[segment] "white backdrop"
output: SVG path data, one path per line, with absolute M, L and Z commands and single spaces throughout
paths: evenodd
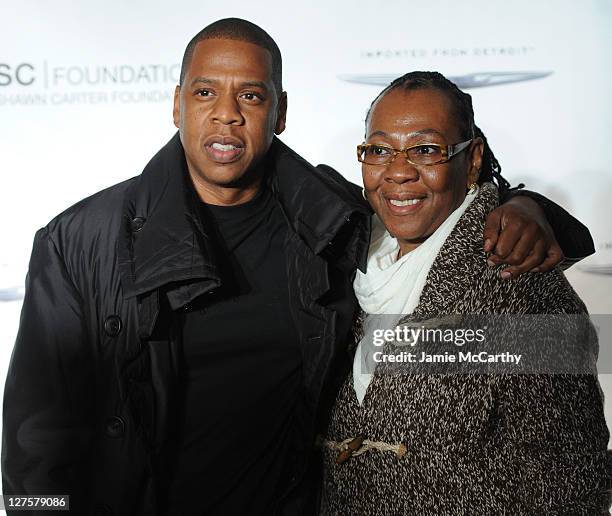
M 608 154 L 612 132 L 611 68 L 612 46 L 612 0 L 521 0 L 417 1 L 399 0 L 340 1 L 316 0 L 289 5 L 283 1 L 213 3 L 184 0 L 171 9 L 168 2 L 107 0 L 103 2 L 24 0 L 0 5 L 0 172 L 2 176 L 0 279 L 0 378 L 4 376 L 16 332 L 22 289 L 34 231 L 67 206 L 100 189 L 139 173 L 148 160 L 174 133 L 171 98 L 185 44 L 195 33 L 213 20 L 232 15 L 248 19 L 264 27 L 280 45 L 284 60 L 284 85 L 289 94 L 288 124 L 282 139 L 311 162 L 330 164 L 356 183 L 361 179 L 354 148 L 362 139 L 364 117 L 370 102 L 382 87 L 344 80 L 348 77 L 364 82 L 381 75 L 389 79 L 411 70 L 436 70 L 472 85 L 500 78 L 495 74 L 524 72 L 545 77 L 471 89 L 477 121 L 487 136 L 510 182 L 522 181 L 567 207 L 589 225 L 598 247 L 598 254 L 568 276 L 593 313 L 612 313 L 612 276 L 583 271 L 612 270 L 611 206 L 612 180 Z

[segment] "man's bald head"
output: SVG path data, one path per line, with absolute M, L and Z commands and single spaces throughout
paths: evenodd
M 199 42 L 210 39 L 226 39 L 243 41 L 257 45 L 267 50 L 270 54 L 272 62 L 272 80 L 279 99 L 282 92 L 282 60 L 280 50 L 275 42 L 268 33 L 258 26 L 248 21 L 237 18 L 226 18 L 214 22 L 203 29 L 191 39 L 186 48 L 182 62 L 180 78 L 180 85 L 182 85 L 193 55 L 195 47 Z

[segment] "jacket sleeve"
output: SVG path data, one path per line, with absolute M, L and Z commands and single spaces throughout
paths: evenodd
M 39 495 L 43 494 L 70 495 L 71 507 L 83 496 L 87 473 L 92 428 L 90 416 L 93 404 L 94 377 L 92 373 L 84 324 L 82 300 L 47 229 L 43 228 L 36 233 L 26 283 L 26 290 L 17 337 L 10 363 L 5 387 L 3 420 L 2 463 L 3 490 L 5 495 Z
M 562 516 L 585 516 L 608 515 L 611 502 L 612 470 L 612 457 L 607 450 L 608 434 L 604 418 L 602 394 L 595 375 L 555 374 L 546 375 L 516 374 L 499 379 L 500 396 L 497 400 L 499 413 L 502 423 L 495 430 L 497 434 L 490 447 L 485 447 L 461 464 L 461 470 L 468 475 L 476 470 L 475 478 L 482 478 L 480 485 L 470 484 L 473 492 L 481 492 L 483 497 L 477 498 L 480 510 L 470 514 L 508 514 Z M 493 506 L 500 512 L 490 511 Z
M 493 379 L 493 395 L 496 402 L 496 424 L 491 434 L 495 452 L 503 459 L 493 462 L 503 466 L 498 471 L 511 497 L 516 503 L 517 513 L 557 515 L 588 515 L 607 514 L 612 500 L 612 457 L 607 450 L 609 434 L 605 419 L 603 396 L 596 373 L 596 363 L 598 352 L 598 336 L 584 305 L 575 293 L 559 269 L 543 274 L 536 274 L 518 281 L 509 295 L 527 300 L 530 291 L 528 310 L 532 315 L 503 317 L 503 327 L 495 334 L 508 336 L 500 341 L 506 345 L 516 343 L 526 362 L 523 373 L 495 375 Z
M 462 509 L 470 502 L 470 516 L 486 516 L 494 514 L 564 516 L 585 516 L 608 515 L 611 501 L 612 473 L 612 457 L 607 450 L 609 436 L 603 412 L 603 398 L 596 374 L 584 374 L 581 366 L 578 373 L 545 373 L 529 371 L 509 374 L 494 374 L 490 376 L 490 409 L 483 438 L 464 450 L 440 454 L 439 459 L 431 455 L 416 459 L 416 467 L 435 472 L 431 481 L 440 491 L 457 489 L 463 502 Z M 513 332 L 523 324 L 517 315 L 498 320 L 507 324 L 504 331 Z M 586 325 L 582 330 L 566 334 L 568 338 L 588 338 Z M 493 339 L 498 330 L 489 326 L 486 333 Z M 536 338 L 532 345 L 538 349 L 543 343 Z M 525 326 L 521 331 L 522 335 L 533 335 Z M 527 352 L 529 344 L 515 351 Z M 522 360 L 529 361 L 533 355 L 527 353 Z M 461 479 L 460 489 L 452 480 Z M 581 340 L 586 350 L 589 343 Z
M 500 383 L 503 394 L 500 399 L 503 423 L 498 452 L 488 456 L 496 462 L 503 463 L 503 469 L 499 477 L 513 501 L 510 505 L 522 514 L 534 514 L 586 516 L 608 513 L 611 500 L 610 492 L 612 469 L 612 459 L 607 449 L 608 434 L 603 413 L 603 401 L 596 375 L 557 374 L 545 375 L 519 374 L 510 376 Z M 538 400 L 535 404 L 528 400 Z
M 501 203 L 504 203 L 516 196 L 523 195 L 535 200 L 541 206 L 545 213 L 548 221 L 552 228 L 556 238 L 565 256 L 565 260 L 562 264 L 562 268 L 566 269 L 575 263 L 595 252 L 594 244 L 588 228 L 560 206 L 542 195 L 531 191 L 514 188 L 502 193 Z

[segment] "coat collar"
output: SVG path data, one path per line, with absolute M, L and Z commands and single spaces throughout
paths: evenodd
M 275 137 L 268 154 L 271 187 L 284 210 L 294 230 L 304 241 L 313 253 L 337 261 L 344 261 L 349 269 L 359 268 L 365 272 L 370 235 L 372 210 L 361 194 L 361 189 L 348 181 L 332 168 L 324 165 L 314 167 L 282 142 Z
M 198 296 L 219 286 L 221 282 L 217 256 L 211 232 L 201 223 L 197 209 L 198 200 L 189 178 L 183 149 L 178 132 L 150 161 L 140 176 L 136 177 L 125 195 L 122 224 L 117 244 L 119 270 L 125 297 L 133 297 L 164 287 L 168 289 L 168 298 L 173 309 L 183 306 Z M 270 186 L 278 199 L 292 227 L 314 254 L 326 256 L 340 232 L 348 234 L 341 239 L 342 250 L 335 250 L 334 256 L 348 257 L 350 267 L 365 268 L 369 238 L 370 209 L 358 194 L 359 189 L 345 180 L 336 172 L 325 167 L 313 167 L 285 145 L 275 138 L 266 158 L 269 169 Z
M 483 270 L 488 270 L 483 241 L 483 234 L 485 222 L 488 213 L 498 206 L 499 202 L 498 188 L 492 183 L 486 182 L 480 186 L 480 190 L 477 196 L 463 214 L 440 250 L 430 270 L 418 304 L 413 313 L 413 317 L 426 317 L 444 314 L 455 313 L 457 302 L 461 299 L 478 284 L 478 277 L 482 276 Z

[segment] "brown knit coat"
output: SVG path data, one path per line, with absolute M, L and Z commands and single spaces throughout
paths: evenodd
M 609 437 L 603 413 L 603 397 L 595 374 L 466 375 L 380 374 L 377 369 L 361 407 L 353 391 L 353 377 L 349 375 L 337 396 L 326 438 L 337 442 L 360 435 L 374 441 L 405 444 L 408 452 L 402 458 L 389 451 L 370 450 L 339 465 L 335 462 L 338 452 L 324 447 L 323 514 L 352 516 L 365 515 L 473 516 L 510 515 L 585 515 L 608 514 L 612 481 L 612 458 L 606 450 Z M 497 189 L 486 183 L 447 239 L 430 270 L 419 303 L 411 317 L 425 319 L 448 314 L 586 314 L 586 308 L 559 269 L 546 273 L 528 273 L 513 281 L 500 280 L 499 269 L 487 267 L 482 238 L 485 217 L 498 203 Z M 576 335 L 592 340 L 592 332 L 576 330 Z

